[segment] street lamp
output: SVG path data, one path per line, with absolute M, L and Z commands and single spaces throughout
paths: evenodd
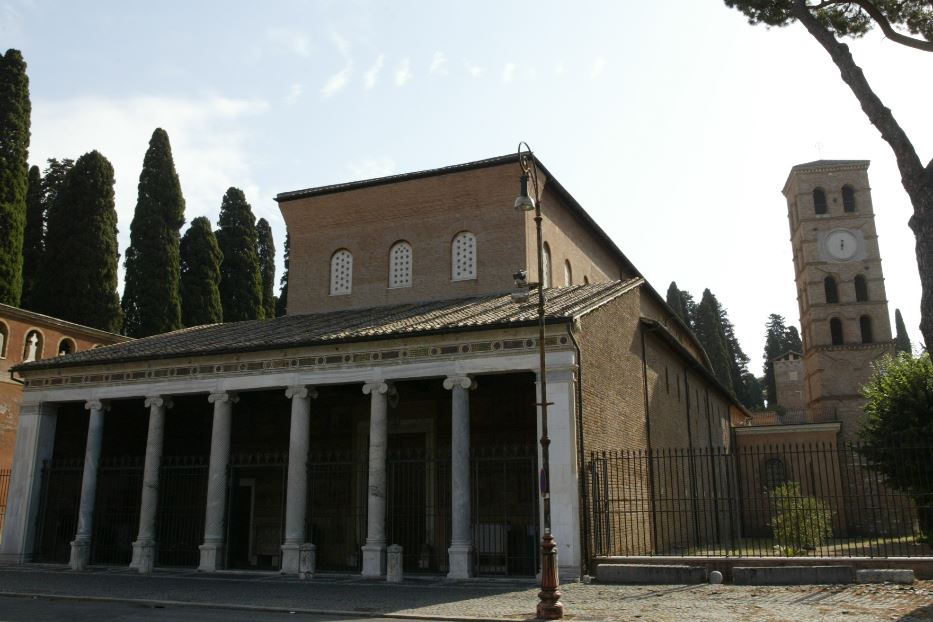
M 514 203 L 516 209 L 522 211 L 534 211 L 535 216 L 538 274 L 538 334 L 540 398 L 541 436 L 540 441 L 542 456 L 542 464 L 540 470 L 540 492 L 543 502 L 543 532 L 540 546 L 541 570 L 541 587 L 537 609 L 537 618 L 550 620 L 563 618 L 563 605 L 560 600 L 556 542 L 551 532 L 551 517 L 549 475 L 549 444 L 547 411 L 548 407 L 545 350 L 545 302 L 544 257 L 540 192 L 537 175 L 537 168 L 533 153 L 527 143 L 521 142 L 518 147 L 518 160 L 522 170 L 520 192 Z M 528 181 L 532 183 L 533 197 L 529 195 Z

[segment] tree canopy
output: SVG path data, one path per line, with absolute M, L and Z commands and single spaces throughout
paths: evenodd
M 859 435 L 864 444 L 861 451 L 873 468 L 882 473 L 888 485 L 909 494 L 916 502 L 921 531 L 928 539 L 933 537 L 933 463 L 930 459 L 930 449 L 933 445 L 933 366 L 929 353 L 925 352 L 916 359 L 903 352 L 895 358 L 887 357 L 876 364 L 874 375 L 862 390 L 866 403 Z
M 290 245 L 290 236 L 286 232 L 286 236 L 283 253 L 284 270 L 280 280 L 280 293 L 276 300 L 276 315 L 277 317 L 286 315 L 287 309 L 288 290 Z
M 262 286 L 262 305 L 265 318 L 274 318 L 276 314 L 276 302 L 274 293 L 275 277 L 275 247 L 271 227 L 266 219 L 260 218 L 256 226 L 258 241 L 257 253 L 259 262 Z
M 29 97 L 29 84 L 26 72 L 26 64 L 19 50 L 9 49 L 0 58 L 0 302 L 16 306 L 20 305 L 23 282 L 23 242 L 26 219 L 26 200 L 28 184 L 28 151 L 30 139 L 30 125 L 31 105 Z
M 864 113 L 893 151 L 904 188 L 912 203 L 913 213 L 908 223 L 915 236 L 917 261 L 921 284 L 921 318 L 920 329 L 927 349 L 933 348 L 933 158 L 925 166 L 911 141 L 892 113 L 874 91 L 846 45 L 839 38 L 860 37 L 877 26 L 889 41 L 925 52 L 933 52 L 933 3 L 926 0 L 725 0 L 727 6 L 741 11 L 751 23 L 778 26 L 799 22 L 827 53 L 840 72 L 840 77 L 857 99 Z M 915 76 L 904 76 L 913 81 Z
M 896 308 L 895 313 L 895 326 L 896 330 L 895 343 L 895 352 L 903 352 L 908 354 L 912 353 L 912 345 L 907 332 L 900 310 Z
M 125 283 L 122 305 L 124 317 L 123 332 L 132 337 L 143 337 L 175 330 L 181 327 L 179 231 L 184 222 L 185 202 L 174 164 L 168 134 L 158 127 L 153 133 L 145 154 L 138 186 L 138 197 L 133 219 L 130 226 L 130 245 L 126 252 L 125 265 Z
M 223 322 L 223 313 L 219 289 L 222 255 L 209 220 L 205 217 L 194 218 L 180 243 L 182 320 L 186 327 Z
M 718 301 L 709 289 L 705 289 L 702 296 L 701 301 L 697 307 L 694 328 L 697 337 L 703 346 L 709 358 L 714 373 L 719 380 L 731 393 L 735 394 L 735 388 L 733 384 L 730 358 L 724 330 L 721 322 L 720 307 Z
M 118 247 L 117 240 L 117 216 L 114 204 L 114 170 L 109 161 L 96 150 L 80 157 L 68 172 L 54 207 L 49 213 L 46 250 L 43 261 L 42 278 L 37 284 L 37 293 L 41 306 L 41 312 L 70 321 L 113 332 L 119 331 L 122 321 L 117 286 Z
M 38 166 L 32 166 L 29 170 L 26 203 L 26 216 L 23 245 L 23 287 L 21 301 L 22 308 L 32 309 L 34 304 L 34 288 L 44 251 L 45 237 L 45 211 L 43 197 L 41 173 Z
M 264 318 L 264 310 L 262 304 L 262 283 L 258 254 L 258 239 L 255 222 L 255 218 L 242 190 L 231 186 L 224 195 L 219 216 L 219 229 L 216 234 L 219 247 L 222 254 L 220 290 L 224 321 L 229 322 Z

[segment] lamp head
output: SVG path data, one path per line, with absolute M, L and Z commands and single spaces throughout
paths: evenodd
M 515 209 L 521 211 L 531 211 L 535 209 L 535 206 L 534 202 L 528 194 L 528 185 L 529 177 L 527 172 L 520 177 L 520 195 L 515 199 L 514 206 Z

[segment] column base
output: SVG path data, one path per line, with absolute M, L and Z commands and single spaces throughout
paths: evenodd
M 71 569 L 77 571 L 81 571 L 86 569 L 89 562 L 90 552 L 90 541 L 80 541 L 76 540 L 71 542 L 71 551 L 69 564 Z
M 368 544 L 361 547 L 363 558 L 362 577 L 380 577 L 385 576 L 386 570 L 386 548 L 385 544 L 375 545 Z
M 142 541 L 138 540 L 133 543 L 133 555 L 130 568 L 136 569 L 143 574 L 149 574 L 153 571 L 157 549 L 157 544 L 153 541 Z
M 198 572 L 216 572 L 224 567 L 224 558 L 225 546 L 223 542 L 212 542 L 199 545 L 200 562 L 199 560 Z
M 453 579 L 466 579 L 472 577 L 472 567 L 473 547 L 470 545 L 453 545 L 448 548 L 449 558 L 449 571 L 446 578 Z
M 281 546 L 282 556 L 281 574 L 290 575 L 298 575 L 300 579 L 313 577 L 316 563 L 316 546 L 311 543 L 286 543 Z

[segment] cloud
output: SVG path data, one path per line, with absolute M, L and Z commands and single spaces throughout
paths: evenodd
M 406 58 L 401 63 L 395 74 L 395 83 L 397 87 L 404 86 L 412 77 L 412 73 L 410 67 L 410 61 Z
M 373 65 L 366 71 L 363 77 L 364 81 L 364 88 L 367 90 L 371 90 L 375 85 L 378 76 L 384 65 L 384 54 L 380 54 Z
M 336 31 L 331 31 L 331 40 L 337 48 L 339 52 L 345 59 L 350 60 L 350 53 L 351 47 L 349 42 Z
M 447 57 L 443 52 L 439 51 L 434 53 L 429 72 L 434 75 L 448 75 L 447 64 Z
M 336 94 L 346 86 L 349 80 L 350 67 L 347 67 L 330 77 L 321 89 L 321 93 L 326 97 L 330 97 Z
M 485 72 L 485 68 L 473 64 L 468 61 L 464 61 L 464 65 L 468 73 L 472 78 L 477 79 L 481 78 Z
M 599 78 L 602 74 L 605 68 L 607 63 L 606 59 L 602 57 L 597 57 L 594 61 L 591 69 L 590 76 L 593 80 Z
M 385 156 L 380 157 L 365 157 L 348 164 L 347 167 L 354 179 L 369 179 L 391 175 L 396 169 L 394 161 Z
M 291 84 L 288 95 L 285 98 L 285 103 L 288 105 L 294 105 L 298 100 L 302 94 L 304 89 L 303 85 L 299 83 Z
M 311 54 L 310 40 L 307 35 L 294 30 L 283 28 L 269 28 L 266 32 L 267 38 L 274 40 L 277 44 L 293 54 L 303 58 L 308 58 Z
M 554 71 L 555 77 L 563 77 L 566 73 L 566 65 L 562 60 L 555 65 Z
M 35 98 L 32 103 L 32 134 L 30 148 L 30 161 L 43 168 L 47 158 L 75 158 L 96 148 L 114 165 L 116 177 L 115 193 L 121 253 L 125 253 L 128 243 L 129 229 L 137 198 L 137 185 L 144 155 L 153 130 L 161 126 L 169 134 L 175 163 L 186 201 L 186 220 L 205 214 L 215 222 L 224 191 L 232 185 L 243 189 L 249 199 L 256 202 L 267 197 L 253 180 L 250 163 L 254 151 L 249 147 L 250 136 L 244 129 L 244 117 L 260 115 L 268 110 L 268 104 L 261 100 L 232 99 L 214 94 L 186 97 L 141 97 L 113 98 L 90 96 L 54 100 Z
M 504 83 L 509 83 L 513 81 L 516 68 L 516 64 L 513 62 L 508 62 L 503 68 L 501 76 L 501 81 Z

